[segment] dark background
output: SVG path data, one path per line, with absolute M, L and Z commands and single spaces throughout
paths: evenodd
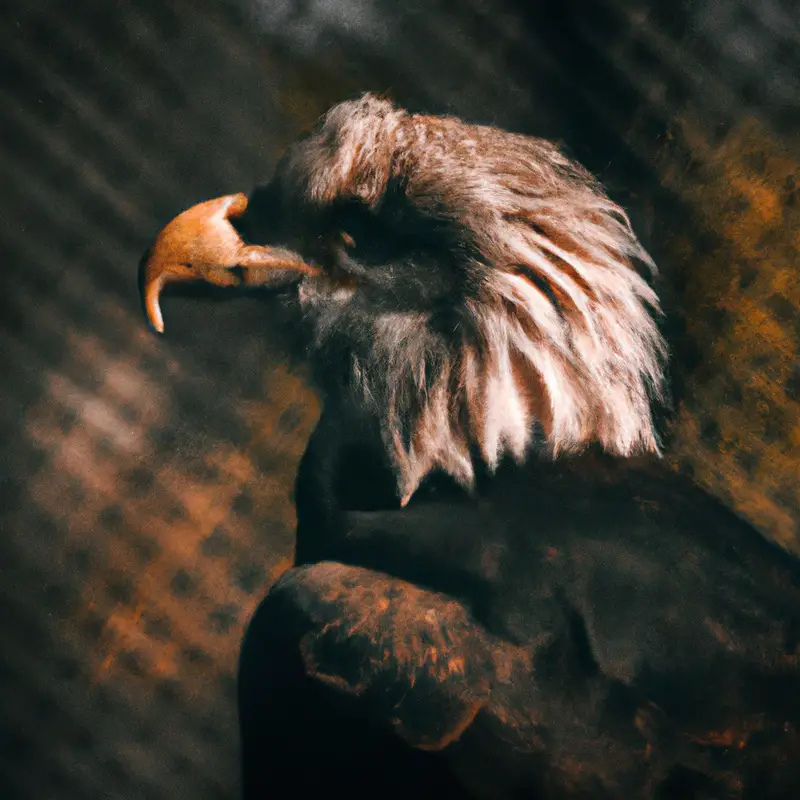
M 390 93 L 402 104 L 561 139 L 622 201 L 661 266 L 673 337 L 678 408 L 668 458 L 787 548 L 800 552 L 800 372 L 798 358 L 800 291 L 800 15 L 795 0 L 576 0 L 516 4 L 506 0 L 306 0 L 94 2 L 87 0 L 27 0 L 0 9 L 0 779 L 1 798 L 207 798 L 235 796 L 238 772 L 234 668 L 244 624 L 272 581 L 290 562 L 293 544 L 292 479 L 319 405 L 301 375 L 289 374 L 273 341 L 275 309 L 254 299 L 169 298 L 164 303 L 167 333 L 159 339 L 146 328 L 139 306 L 136 264 L 157 231 L 175 214 L 202 199 L 249 188 L 268 175 L 284 147 L 331 104 L 367 88 Z

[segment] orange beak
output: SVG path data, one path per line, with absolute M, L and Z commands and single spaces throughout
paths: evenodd
M 149 322 L 156 331 L 163 333 L 164 325 L 159 299 L 163 287 L 174 282 L 203 281 L 218 286 L 259 286 L 282 285 L 298 279 L 304 275 L 319 274 L 319 269 L 304 262 L 299 255 L 283 249 L 245 244 L 229 220 L 242 216 L 249 202 L 243 193 L 208 200 L 192 207 L 175 217 L 159 234 L 143 267 L 143 294 L 145 309 Z

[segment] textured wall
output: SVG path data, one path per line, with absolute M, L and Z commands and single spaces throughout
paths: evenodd
M 539 11 L 518 11 L 511 2 L 392 2 L 155 0 L 107 3 L 31 0 L 0 11 L 0 381 L 0 708 L 0 797 L 230 798 L 238 779 L 234 672 L 241 632 L 255 604 L 291 557 L 293 516 L 290 494 L 295 467 L 319 408 L 301 376 L 287 374 L 272 343 L 274 309 L 251 299 L 174 297 L 165 301 L 167 336 L 158 339 L 143 326 L 136 285 L 136 263 L 155 232 L 176 213 L 201 199 L 248 187 L 268 173 L 284 146 L 331 103 L 362 89 L 388 90 L 404 103 L 564 139 L 626 205 L 662 267 L 673 323 L 679 410 L 669 457 L 787 547 L 799 550 L 798 320 L 800 37 L 792 0 L 744 3 L 568 0 Z

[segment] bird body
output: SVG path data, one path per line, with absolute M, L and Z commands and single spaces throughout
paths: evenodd
M 798 766 L 800 709 L 798 652 L 800 573 L 795 559 L 767 541 L 714 499 L 649 456 L 625 459 L 598 452 L 519 465 L 509 459 L 468 493 L 448 477 L 429 478 L 404 509 L 393 500 L 389 461 L 380 466 L 323 415 L 298 474 L 298 566 L 281 577 L 258 613 L 277 616 L 266 632 L 256 618 L 242 655 L 244 685 L 243 700 L 269 690 L 257 665 L 291 652 L 300 673 L 351 708 L 332 734 L 310 741 L 307 718 L 298 737 L 290 737 L 298 702 L 279 692 L 255 717 L 270 722 L 312 765 L 322 756 L 327 781 L 370 780 L 362 796 L 381 787 L 380 764 L 393 773 L 412 763 L 408 750 L 423 752 L 442 763 L 459 788 L 433 790 L 423 796 L 584 798 L 792 798 L 800 785 Z M 351 731 L 358 714 L 367 715 L 357 728 L 392 731 L 395 742 L 363 761 L 357 753 L 367 748 Z M 278 631 L 294 644 L 268 651 Z M 253 707 L 242 703 L 244 731 L 250 731 Z M 313 712 L 325 718 L 327 700 L 317 699 Z M 343 753 L 332 742 L 352 742 Z
M 592 176 L 551 143 L 447 118 L 411 114 L 372 94 L 332 108 L 313 132 L 290 148 L 269 185 L 254 192 L 236 226 L 250 247 L 279 247 L 281 269 L 296 267 L 288 296 L 297 313 L 296 356 L 310 363 L 325 406 L 300 466 L 296 487 L 298 526 L 296 565 L 275 584 L 250 625 L 241 654 L 240 699 L 246 796 L 260 797 L 287 774 L 302 797 L 339 786 L 351 796 L 598 798 L 791 798 L 800 796 L 800 649 L 800 567 L 710 496 L 662 466 L 654 409 L 665 397 L 666 348 L 658 328 L 659 301 L 647 278 L 655 268 L 626 217 Z M 249 283 L 276 284 L 267 272 Z

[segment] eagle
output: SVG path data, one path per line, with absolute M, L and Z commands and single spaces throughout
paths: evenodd
M 268 797 L 279 785 L 301 797 L 341 789 L 351 797 L 402 796 L 485 798 L 786 798 L 800 796 L 800 574 L 797 562 L 708 494 L 662 464 L 657 412 L 667 401 L 667 353 L 653 278 L 656 268 L 624 212 L 591 173 L 551 142 L 445 116 L 415 114 L 372 92 L 337 105 L 285 153 L 269 182 L 251 192 L 208 200 L 176 217 L 159 235 L 141 268 L 144 305 L 153 328 L 164 331 L 158 296 L 170 282 L 192 280 L 220 286 L 267 287 L 292 309 L 294 339 L 287 355 L 307 363 L 324 405 L 299 467 L 295 489 L 298 525 L 295 564 L 272 587 L 247 628 L 240 659 L 239 700 L 245 797 Z

